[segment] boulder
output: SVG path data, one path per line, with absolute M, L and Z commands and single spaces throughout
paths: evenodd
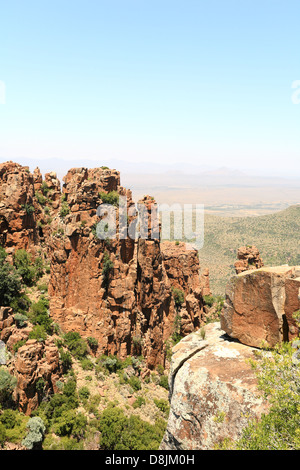
M 170 412 L 166 431 L 160 447 L 161 450 L 212 450 L 225 439 L 237 440 L 250 418 L 258 418 L 268 410 L 268 404 L 258 393 L 256 376 L 248 362 L 249 358 L 254 358 L 254 349 L 232 340 L 221 330 L 219 323 L 211 323 L 205 327 L 205 336 L 203 340 L 198 332 L 193 333 L 183 339 L 174 347 L 169 378 L 169 390 Z
M 231 337 L 237 339 L 241 342 L 250 346 L 259 347 L 266 345 L 273 347 L 281 341 L 287 341 L 299 333 L 293 314 L 299 308 L 299 280 L 298 276 L 299 268 L 286 266 L 266 267 L 255 270 L 245 271 L 231 278 L 226 288 L 226 297 L 223 310 L 221 314 L 221 328 Z

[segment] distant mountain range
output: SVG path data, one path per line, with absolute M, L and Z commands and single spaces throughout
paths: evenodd
M 220 208 L 222 214 L 225 205 L 251 207 L 260 207 L 260 212 L 266 206 L 265 212 L 283 209 L 288 206 L 300 202 L 300 178 L 274 175 L 267 175 L 258 170 L 256 174 L 251 171 L 225 167 L 214 168 L 206 164 L 197 165 L 184 162 L 169 164 L 165 163 L 137 162 L 128 162 L 121 160 L 101 160 L 97 161 L 85 159 L 79 160 L 67 160 L 55 158 L 38 159 L 18 158 L 17 163 L 29 166 L 31 171 L 38 166 L 43 174 L 55 170 L 58 178 L 61 182 L 69 169 L 73 167 L 86 167 L 91 168 L 105 166 L 119 170 L 121 174 L 121 184 L 125 187 L 132 190 L 134 201 L 147 194 L 154 196 L 158 203 L 163 204 L 184 203 L 203 204 L 212 208 Z

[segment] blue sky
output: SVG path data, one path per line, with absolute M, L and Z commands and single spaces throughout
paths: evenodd
M 93 160 L 101 166 L 113 158 L 133 162 L 205 164 L 238 168 L 263 169 L 272 172 L 300 175 L 300 105 L 292 103 L 292 83 L 300 78 L 300 2 L 288 0 L 209 0 L 97 0 L 10 1 L 1 4 L 0 31 L 0 81 L 5 84 L 5 104 L 0 104 L 0 161 L 23 158 L 74 160 L 81 159 Z

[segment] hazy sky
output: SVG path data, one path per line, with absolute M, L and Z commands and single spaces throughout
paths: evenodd
M 17 161 L 19 157 L 72 159 L 85 158 L 103 165 L 111 158 L 131 161 L 176 162 L 245 168 L 261 168 L 282 172 L 288 169 L 293 174 L 300 174 L 300 104 L 292 101 L 293 83 L 300 79 L 300 0 L 92 0 L 56 0 L 20 1 L 1 2 L 0 54 L 0 161 L 11 159 Z

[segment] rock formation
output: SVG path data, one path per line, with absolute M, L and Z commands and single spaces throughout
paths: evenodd
M 264 264 L 260 256 L 259 250 L 254 246 L 248 245 L 239 248 L 237 255 L 238 260 L 235 263 L 235 269 L 237 274 L 248 270 L 257 269 L 263 266 Z
M 54 174 L 45 175 L 45 181 L 43 182 L 42 175 L 37 167 L 32 175 L 28 167 L 24 167 L 14 162 L 7 162 L 0 165 L 0 245 L 4 246 L 8 254 L 13 254 L 16 249 L 25 249 L 30 252 L 35 256 L 41 249 L 41 245 L 45 243 L 50 233 L 50 225 L 53 214 L 57 211 L 58 197 L 60 198 L 60 184 Z M 47 252 L 47 245 L 43 251 Z
M 249 418 L 259 419 L 262 413 L 268 412 L 269 403 L 258 394 L 257 379 L 247 360 L 253 358 L 255 349 L 264 346 L 273 347 L 282 341 L 291 341 L 299 335 L 299 328 L 293 314 L 300 310 L 300 267 L 278 266 L 280 267 L 263 267 L 242 272 L 231 279 L 226 287 L 226 298 L 221 317 L 221 322 L 209 324 L 205 327 L 205 338 L 196 332 L 185 337 L 173 349 L 169 379 L 170 395 L 170 413 L 166 432 L 161 445 L 161 450 L 212 450 L 225 439 L 237 440 L 241 436 L 243 428 L 247 425 Z
M 132 199 L 131 192 L 120 186 L 120 174 L 114 170 L 88 169 L 71 169 L 64 180 L 63 192 L 65 203 L 69 205 L 69 211 L 64 220 L 57 220 L 62 230 L 55 233 L 49 241 L 52 253 L 50 291 L 49 289 L 51 316 L 66 330 L 77 330 L 84 336 L 92 336 L 98 340 L 98 354 L 116 354 L 123 359 L 128 355 L 138 352 L 146 357 L 149 368 L 154 368 L 158 364 L 163 364 L 165 359 L 165 342 L 172 334 L 175 315 L 175 306 L 168 274 L 169 270 L 159 238 L 159 225 L 158 218 L 150 219 L 150 214 L 155 215 L 156 203 L 152 197 L 147 196 L 138 202 L 136 211 Z M 116 238 L 99 240 L 93 229 L 98 221 L 97 209 L 103 202 L 100 195 L 106 200 L 102 193 L 108 195 L 114 191 L 117 195 L 125 197 L 127 214 L 126 227 L 121 227 L 121 209 L 116 202 Z M 199 263 L 198 257 L 191 272 L 179 270 L 183 284 L 195 286 L 186 293 L 190 296 L 189 311 L 186 315 L 190 330 L 198 327 L 201 321 L 200 314 L 202 301 L 199 274 Z M 136 213 L 145 212 L 147 221 L 140 229 L 140 236 L 121 238 L 122 230 L 129 231 L 136 222 Z M 103 275 L 108 262 L 111 267 L 108 277 Z M 173 256 L 179 256 L 177 251 Z
M 256 377 L 246 359 L 253 357 L 253 349 L 231 340 L 224 333 L 220 328 L 219 323 L 210 323 L 205 328 L 205 339 L 201 338 L 199 332 L 190 334 L 174 347 L 169 378 L 169 385 L 170 413 L 166 432 L 161 445 L 161 450 L 212 450 L 225 439 L 235 440 L 239 438 L 250 417 L 258 418 L 268 410 L 268 404 L 258 394 Z
M 43 388 L 43 394 L 53 393 L 58 392 L 57 383 L 62 375 L 62 368 L 59 359 L 59 353 L 53 337 L 49 336 L 45 342 L 40 342 L 35 339 L 27 339 L 34 326 L 30 323 L 23 327 L 19 327 L 11 308 L 7 307 L 0 307 L 0 340 L 6 344 L 7 350 L 10 354 L 7 365 L 12 374 L 16 377 L 17 381 L 13 397 L 18 407 L 18 409 L 28 415 L 37 407 L 40 402 L 41 389 L 39 387 Z M 15 354 L 14 346 L 21 342 L 25 342 L 18 350 L 18 354 Z
M 39 253 L 51 263 L 49 290 L 51 318 L 65 331 L 77 331 L 84 337 L 94 337 L 98 342 L 97 354 L 115 354 L 124 359 L 127 355 L 137 353 L 145 355 L 149 369 L 165 362 L 167 341 L 174 330 L 174 322 L 177 314 L 172 289 L 176 284 L 184 290 L 185 302 L 180 312 L 182 319 L 182 335 L 188 334 L 196 329 L 204 322 L 203 291 L 199 272 L 200 266 L 196 251 L 187 249 L 181 244 L 173 250 L 160 242 L 160 226 L 154 197 L 146 196 L 135 205 L 131 191 L 121 186 L 119 172 L 105 167 L 92 169 L 72 167 L 64 178 L 62 187 L 54 172 L 47 173 L 44 178 L 37 167 L 31 175 L 28 168 L 12 162 L 0 164 L 0 242 L 12 256 L 16 249 L 24 248 L 35 255 Z M 106 216 L 106 204 L 112 205 L 116 213 Z M 116 236 L 111 236 L 111 222 L 115 216 Z M 99 237 L 99 225 L 105 236 Z M 204 283 L 207 290 L 207 275 Z
M 279 266 L 281 267 L 264 267 L 256 270 L 246 271 L 232 278 L 227 285 L 224 309 L 221 316 L 221 327 L 230 336 L 249 346 L 260 347 L 264 344 L 272 347 L 279 342 L 293 339 L 299 332 L 292 314 L 300 308 L 299 296 L 300 288 L 300 267 Z
M 62 374 L 59 358 L 59 353 L 57 347 L 52 339 L 48 339 L 44 342 L 40 342 L 35 339 L 30 339 L 19 349 L 14 366 L 14 374 L 17 379 L 17 385 L 14 394 L 15 401 L 17 402 L 19 410 L 28 415 L 30 415 L 32 411 L 36 409 L 40 402 L 40 395 L 52 393 L 57 393 L 59 390 L 56 384 L 59 380 Z

